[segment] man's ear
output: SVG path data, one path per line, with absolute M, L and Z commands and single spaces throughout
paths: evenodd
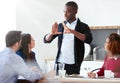
M 76 9 L 75 14 L 77 14 L 78 10 L 77 11 Z
M 20 46 L 20 42 L 16 42 L 14 46 L 16 50 L 18 50 Z
M 19 42 L 16 42 L 15 45 L 15 47 L 18 47 L 19 46 Z

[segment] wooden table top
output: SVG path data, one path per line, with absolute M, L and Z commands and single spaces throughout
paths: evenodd
M 70 77 L 67 77 L 63 78 L 47 78 L 49 79 L 39 81 L 38 83 L 120 83 L 120 78 L 111 78 L 107 79 L 103 78 L 77 78 L 73 77 L 75 78 Z

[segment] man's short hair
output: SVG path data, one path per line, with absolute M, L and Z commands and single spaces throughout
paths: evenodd
M 13 46 L 15 43 L 20 41 L 21 39 L 21 34 L 22 32 L 21 31 L 17 31 L 13 30 L 14 31 L 9 31 L 6 35 L 6 40 L 5 38 L 6 42 L 6 47 Z
M 70 1 L 65 4 L 67 6 L 71 6 L 73 8 L 78 9 L 78 7 L 77 3 L 73 1 Z

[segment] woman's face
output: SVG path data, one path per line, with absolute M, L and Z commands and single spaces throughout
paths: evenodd
M 112 54 L 108 47 L 110 39 L 109 41 L 109 38 L 106 38 L 106 43 L 105 41 L 104 47 L 107 53 L 107 54 L 112 55 Z
M 108 44 L 109 40 L 110 39 L 106 38 L 106 43 L 105 41 L 104 47 L 106 51 L 110 51 L 108 49 Z
M 29 46 L 31 49 L 35 47 L 35 39 L 34 41 L 33 37 L 31 37 L 31 42 Z

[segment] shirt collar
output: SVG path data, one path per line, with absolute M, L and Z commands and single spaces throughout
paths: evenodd
M 115 60 L 118 60 L 116 59 L 120 58 L 120 55 L 117 55 L 109 57 L 112 58 Z
M 70 23 L 66 21 L 66 23 L 72 24 L 76 24 L 78 19 L 77 17 L 76 20 L 71 23 Z

